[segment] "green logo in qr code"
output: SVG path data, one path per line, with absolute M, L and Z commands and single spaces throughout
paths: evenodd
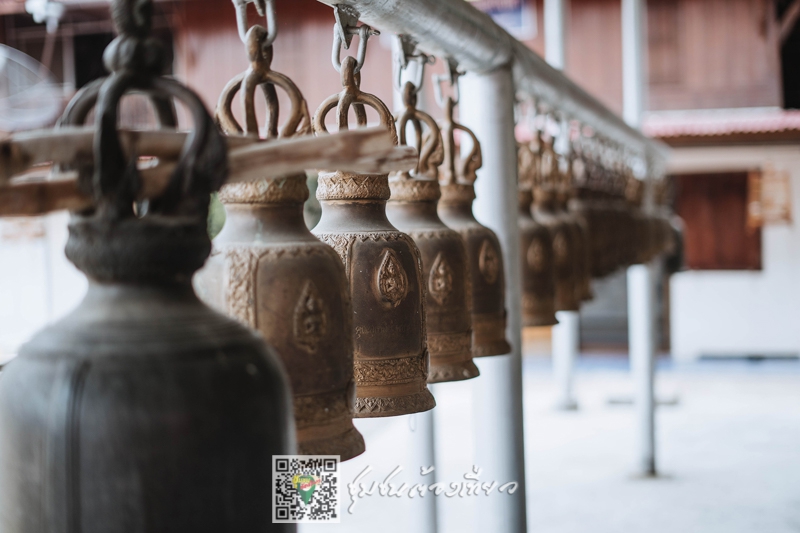
M 340 522 L 339 456 L 273 455 L 273 523 L 319 523 Z

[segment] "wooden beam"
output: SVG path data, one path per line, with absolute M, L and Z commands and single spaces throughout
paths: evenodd
M 394 146 L 388 131 L 383 126 L 320 136 L 261 142 L 245 137 L 229 137 L 229 182 L 244 182 L 265 179 L 276 179 L 310 169 L 341 170 L 374 174 L 414 169 L 418 161 L 417 149 L 407 146 Z M 0 182 L 0 216 L 33 216 L 64 209 L 77 210 L 92 206 L 92 199 L 78 189 L 76 172 L 66 172 L 50 176 L 49 181 L 31 179 L 22 183 L 6 180 L 5 185 Z M 40 164 L 46 161 L 65 163 L 75 160 L 73 156 L 90 157 L 93 134 L 90 128 L 77 128 L 65 136 L 59 137 L 51 132 L 45 132 L 35 135 L 19 135 L 0 143 L 0 168 L 14 167 L 17 174 L 30 167 L 30 161 Z M 172 175 L 185 135 L 177 132 L 123 132 L 123 145 L 130 147 L 136 142 L 137 153 L 149 155 L 161 154 L 161 158 L 155 166 L 149 161 L 143 161 L 140 170 L 143 186 L 139 195 L 141 199 L 158 197 L 165 189 Z M 21 159 L 29 162 L 28 166 L 21 165 Z

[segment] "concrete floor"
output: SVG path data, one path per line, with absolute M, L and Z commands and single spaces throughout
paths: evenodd
M 576 412 L 558 412 L 551 409 L 555 391 L 547 359 L 528 358 L 525 365 L 526 445 L 529 531 L 553 533 L 646 533 L 701 532 L 705 533 L 800 532 L 800 362 L 704 362 L 681 366 L 661 365 L 657 387 L 661 399 L 678 399 L 678 405 L 660 407 L 657 415 L 658 479 L 635 478 L 633 410 L 630 406 L 608 404 L 608 399 L 628 396 L 631 389 L 625 358 L 588 358 L 581 360 L 575 390 L 581 409 Z

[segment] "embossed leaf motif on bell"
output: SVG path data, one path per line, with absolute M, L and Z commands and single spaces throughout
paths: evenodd
M 314 237 L 306 227 L 303 215 L 303 205 L 309 194 L 304 173 L 279 179 L 224 185 L 219 195 L 226 209 L 226 223 L 214 242 L 214 251 L 206 266 L 195 278 L 195 284 L 201 297 L 210 305 L 230 315 L 259 332 L 276 348 L 287 371 L 292 386 L 299 452 L 311 455 L 340 455 L 343 461 L 356 456 L 365 450 L 363 438 L 352 424 L 354 401 L 352 314 L 349 289 L 343 266 L 334 250 Z M 312 132 L 310 116 L 306 102 L 296 85 L 287 77 L 270 69 L 273 52 L 266 28 L 256 25 L 246 31 L 245 42 L 251 64 L 249 69 L 229 82 L 220 97 L 216 117 L 223 130 L 230 135 L 258 135 L 254 93 L 261 88 L 267 102 L 267 139 L 307 135 Z M 277 88 L 285 90 L 290 103 L 287 121 L 279 127 Z M 238 91 L 243 109 L 244 129 L 235 119 L 232 107 Z M 240 20 L 246 28 L 246 13 L 240 13 Z M 247 4 L 241 3 L 236 8 L 244 11 Z
M 338 171 L 320 173 L 317 195 L 322 207 L 322 218 L 312 233 L 337 250 L 349 281 L 354 321 L 354 372 L 356 387 L 355 417 L 382 417 L 422 412 L 433 408 L 436 402 L 427 387 L 428 361 L 425 333 L 425 314 L 420 253 L 413 240 L 390 223 L 386 216 L 386 203 L 390 194 L 387 174 L 362 174 Z M 326 99 L 314 115 L 314 130 L 319 135 L 326 135 L 325 117 L 335 107 L 339 131 L 348 130 L 348 111 L 353 110 L 360 126 L 366 125 L 365 105 L 377 111 L 381 123 L 397 141 L 391 113 L 378 98 L 359 89 L 361 65 L 352 57 L 346 57 L 339 66 L 340 34 L 334 31 L 334 62 L 342 77 L 343 91 Z M 372 30 L 363 24 L 357 30 L 363 47 Z
M 518 194 L 519 210 L 518 218 L 520 233 L 520 245 L 521 255 L 523 326 L 528 327 L 553 325 L 557 323 L 555 316 L 555 293 L 554 248 L 549 229 L 536 221 L 531 214 L 532 188 L 535 173 L 538 172 L 538 155 L 526 144 L 518 144 L 519 186 Z
M 164 51 L 149 34 L 152 2 L 113 0 L 111 14 L 120 33 L 104 54 L 110 75 L 91 84 L 75 96 L 60 124 L 81 125 L 97 103 L 93 168 L 81 165 L 80 184 L 92 192 L 95 206 L 71 216 L 66 255 L 90 280 L 87 296 L 72 313 L 36 335 L 0 373 L 0 521 L 3 531 L 26 533 L 50 531 L 114 532 L 127 531 L 290 531 L 288 526 L 273 524 L 270 507 L 273 454 L 295 453 L 289 389 L 278 358 L 263 340 L 239 324 L 201 304 L 191 286 L 192 274 L 204 264 L 211 247 L 207 232 L 208 198 L 225 180 L 227 169 L 226 145 L 198 96 L 174 80 L 162 76 Z M 172 99 L 181 100 L 192 117 L 194 130 L 180 154 L 165 193 L 150 199 L 147 211 L 133 209 L 142 186 L 134 158 L 125 155 L 117 127 L 119 102 L 124 95 L 145 90 L 173 125 Z
M 465 245 L 471 293 L 472 341 L 473 356 L 478 357 L 507 354 L 512 350 L 506 339 L 505 285 L 500 244 L 495 234 L 476 220 L 471 209 L 475 198 L 474 185 L 477 169 L 482 165 L 480 145 L 472 131 L 454 120 L 453 114 L 457 99 L 449 96 L 444 99 L 445 118 L 440 124 L 443 142 L 444 160 L 440 170 L 441 197 L 438 203 L 438 215 L 447 226 L 460 234 Z M 471 141 L 471 151 L 462 159 L 458 154 L 459 148 L 455 142 L 455 130 Z M 455 81 L 455 70 L 451 68 L 451 81 Z
M 470 277 L 467 253 L 462 236 L 444 224 L 437 213 L 437 203 L 441 195 L 438 179 L 438 167 L 444 159 L 440 130 L 433 118 L 416 108 L 418 86 L 408 80 L 403 89 L 404 108 L 396 121 L 401 144 L 411 144 L 407 137 L 416 138 L 419 155 L 417 167 L 411 172 L 399 172 L 392 176 L 389 182 L 392 194 L 387 206 L 388 217 L 394 225 L 412 237 L 419 248 L 422 256 L 423 281 L 428 289 L 426 299 L 426 318 L 428 347 L 430 354 L 430 370 L 428 378 L 429 383 L 457 381 L 476 377 L 480 373 L 473 360 L 472 346 Z M 418 84 L 423 79 L 426 57 L 420 55 L 411 60 L 418 65 Z M 409 128 L 415 135 L 406 135 Z
M 377 271 L 376 276 L 377 297 L 388 307 L 393 308 L 397 307 L 402 301 L 408 292 L 408 278 L 394 250 L 386 249 L 383 253 L 383 258 Z

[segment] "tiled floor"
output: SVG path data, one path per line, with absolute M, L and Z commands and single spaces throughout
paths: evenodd
M 657 420 L 658 465 L 661 475 L 655 479 L 639 479 L 631 475 L 635 463 L 633 413 L 630 406 L 609 405 L 608 399 L 628 396 L 631 387 L 624 358 L 586 358 L 582 361 L 575 384 L 581 410 L 568 413 L 554 411 L 551 407 L 555 392 L 546 360 L 530 359 L 526 361 L 526 446 L 529 531 L 553 533 L 647 533 L 700 532 L 705 533 L 800 532 L 800 362 L 703 362 L 684 366 L 662 365 L 657 388 L 662 399 L 678 399 L 678 404 L 659 408 Z

